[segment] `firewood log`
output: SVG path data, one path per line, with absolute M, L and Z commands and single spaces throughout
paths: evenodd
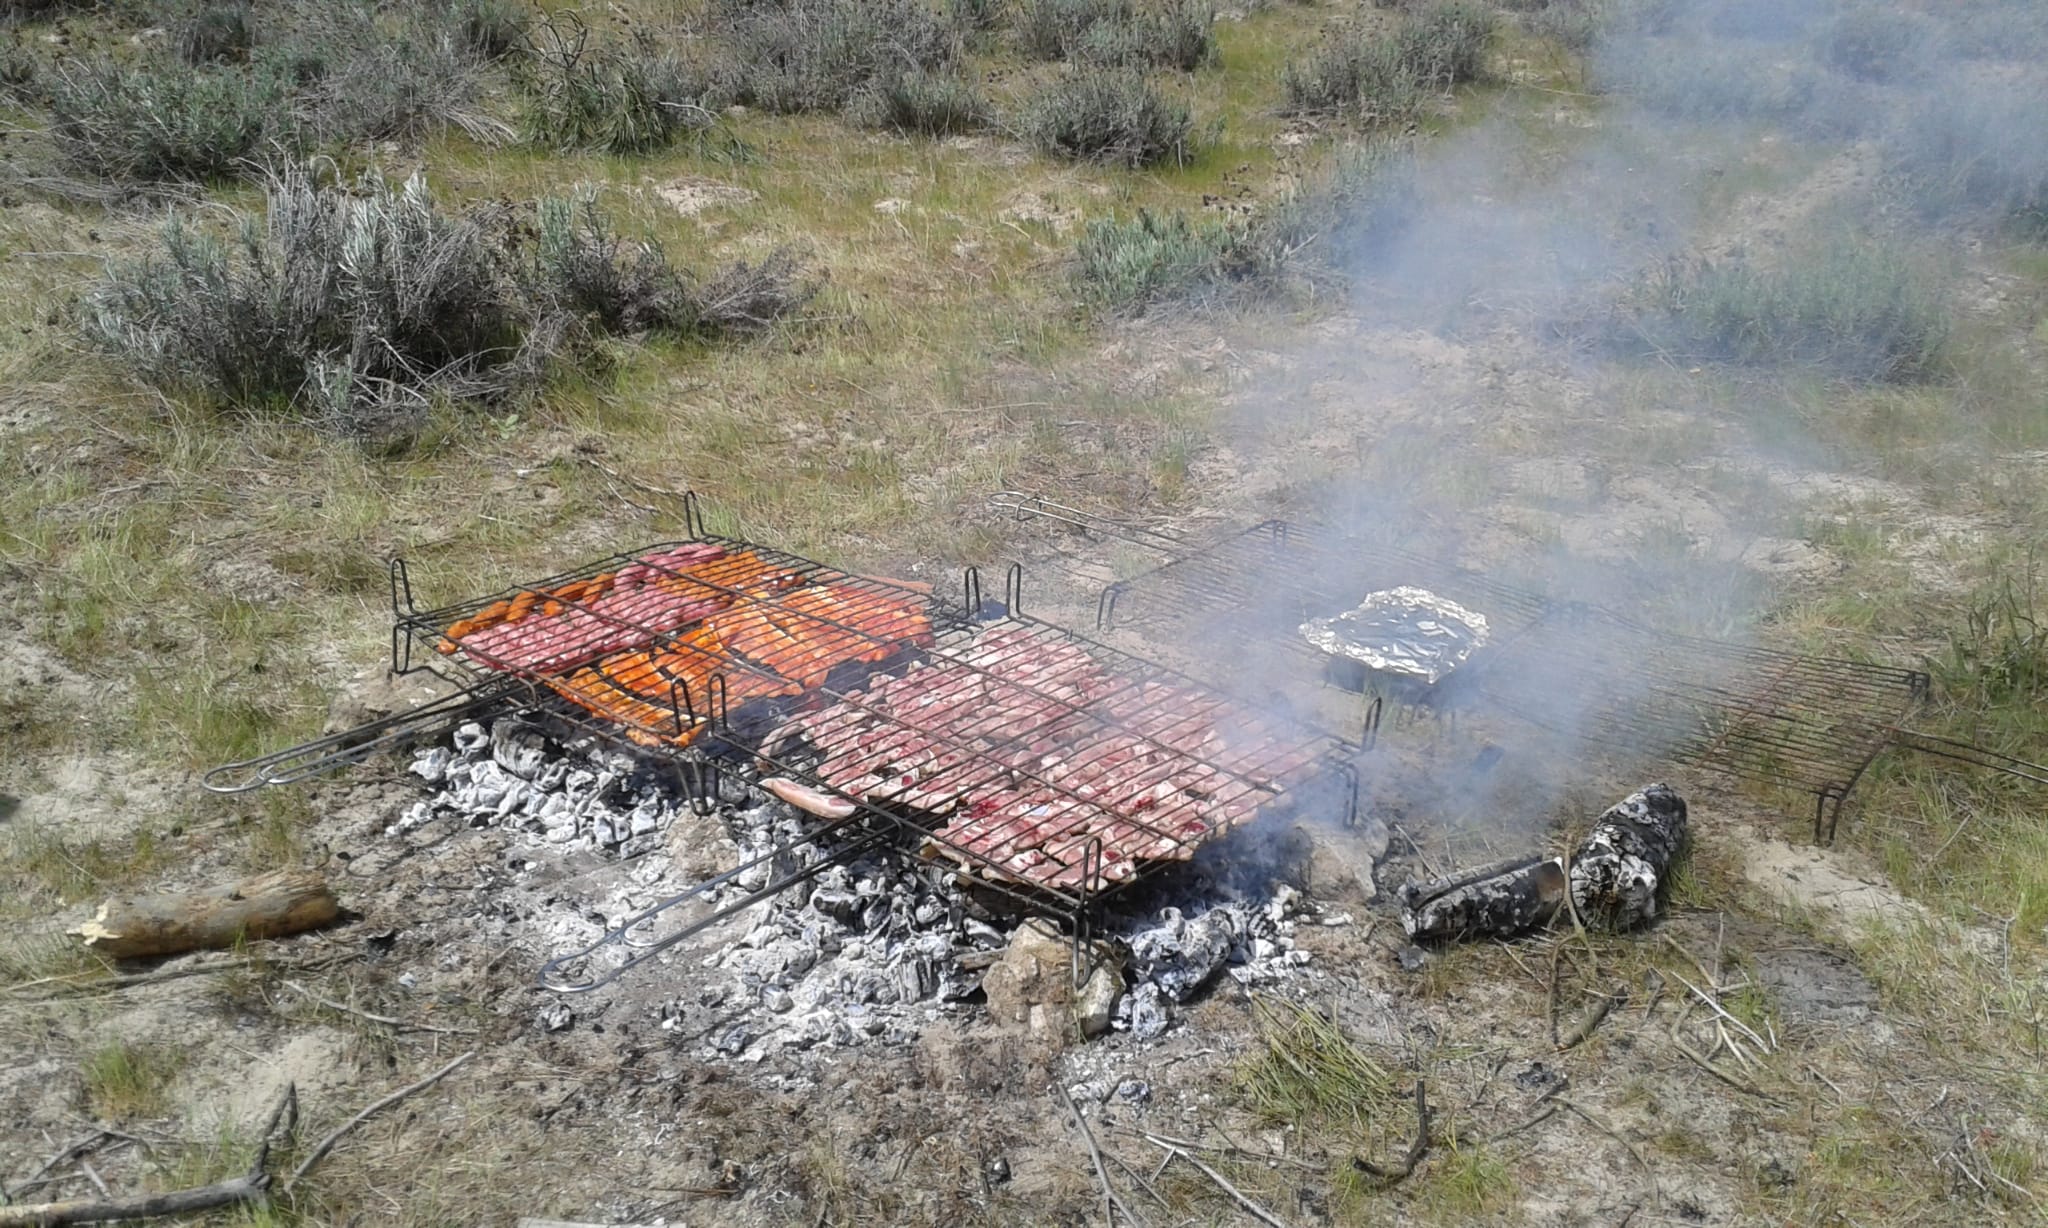
M 192 892 L 114 898 L 104 902 L 94 917 L 73 931 L 91 950 L 120 959 L 171 955 L 194 950 L 230 948 L 245 939 L 259 939 L 292 934 L 329 923 L 338 916 L 337 900 L 321 875 L 299 871 L 282 871 L 254 877 L 232 885 Z

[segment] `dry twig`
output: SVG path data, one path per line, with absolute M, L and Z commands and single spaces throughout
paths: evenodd
M 425 1023 L 410 1023 L 398 1018 L 371 1013 L 329 999 L 315 993 L 294 981 L 287 980 L 282 982 L 285 987 L 323 1007 L 402 1030 L 412 1030 L 451 1034 L 473 1034 L 477 1030 L 473 1028 L 444 1027 Z
M 1377 1165 L 1361 1156 L 1354 1156 L 1351 1162 L 1354 1168 L 1374 1177 L 1386 1185 L 1393 1185 L 1411 1175 L 1427 1152 L 1429 1144 L 1429 1115 L 1424 1081 L 1418 1078 L 1413 1091 L 1417 1115 L 1417 1126 L 1414 1138 L 1399 1167 L 1388 1168 Z
M 1103 1192 L 1103 1208 L 1106 1222 L 1113 1228 L 1116 1211 L 1121 1211 L 1127 1221 L 1141 1226 L 1144 1222 L 1132 1212 L 1113 1188 L 1100 1150 L 1086 1120 L 1063 1084 L 1059 1089 L 1069 1112 L 1073 1115 L 1086 1146 Z
M 438 1082 L 476 1055 L 475 1049 L 466 1052 L 424 1079 L 402 1088 L 367 1107 L 323 1138 L 311 1153 L 293 1170 L 282 1187 L 285 1192 L 292 1190 L 303 1177 L 324 1158 L 342 1136 L 375 1114 Z
M 1154 1135 L 1146 1134 L 1145 1137 L 1168 1153 L 1168 1159 L 1179 1158 L 1196 1168 L 1255 1217 L 1272 1228 L 1287 1228 L 1286 1224 L 1241 1191 L 1220 1174 L 1189 1151 Z

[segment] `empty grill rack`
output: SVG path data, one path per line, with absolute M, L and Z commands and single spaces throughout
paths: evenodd
M 1597 743 L 1672 755 L 1739 778 L 1813 794 L 1815 840 L 1832 841 L 1841 805 L 1876 755 L 1898 740 L 1900 721 L 1924 698 L 1930 682 L 1922 671 L 1813 657 L 1659 632 L 1598 608 L 1565 603 L 1494 654 L 1477 662 L 1465 685 L 1483 702 L 1541 726 Z
M 1842 803 L 1876 754 L 1901 738 L 1897 723 L 1926 696 L 1928 677 L 1919 671 L 1783 653 L 1660 632 L 1595 607 L 1560 602 L 1392 547 L 1355 541 L 1323 529 L 1274 519 L 1104 589 L 1098 601 L 1098 626 L 1214 643 L 1257 639 L 1327 677 L 1331 659 L 1298 634 L 1301 622 L 1349 608 L 1369 591 L 1407 585 L 1422 587 L 1486 615 L 1495 630 L 1494 641 L 1439 684 L 1402 697 L 1432 703 L 1475 701 L 1544 727 L 1597 743 L 1668 754 L 1743 778 L 1812 793 L 1816 840 L 1832 840 Z
M 1370 590 L 1407 585 L 1421 587 L 1485 613 L 1498 635 L 1511 636 L 1542 619 L 1552 604 L 1543 596 L 1391 546 L 1353 540 L 1316 527 L 1278 519 L 1262 522 L 1126 580 L 1104 587 L 1097 601 L 1097 625 L 1102 631 L 1122 627 L 1152 636 L 1163 632 L 1211 641 L 1235 642 L 1247 636 L 1268 638 L 1320 666 L 1326 656 L 1295 633 L 1301 623 L 1350 608 Z

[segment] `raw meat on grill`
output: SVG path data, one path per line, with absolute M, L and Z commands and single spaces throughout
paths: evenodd
M 1249 820 L 1281 793 L 1285 779 L 1313 765 L 1316 758 L 1268 722 L 1194 686 L 1131 680 L 1104 667 L 1088 651 L 1017 626 L 943 649 L 894 676 L 877 676 L 862 692 L 790 721 L 763 740 L 762 756 L 775 761 L 806 745 L 818 756 L 808 775 L 844 797 L 911 808 L 945 820 L 934 832 L 939 849 L 965 864 L 993 866 L 1000 875 L 1054 889 L 1093 891 L 1135 876 L 1139 861 L 1185 859 L 1202 840 Z
M 550 590 L 530 590 L 494 604 L 448 627 L 440 648 L 446 653 L 458 651 L 484 667 L 505 672 L 554 673 L 569 670 L 616 650 L 645 646 L 658 634 L 697 622 L 729 604 L 732 597 L 718 586 L 722 576 L 767 569 L 750 551 L 733 554 L 713 543 L 691 543 L 671 550 L 648 554 L 614 573 L 604 573 Z

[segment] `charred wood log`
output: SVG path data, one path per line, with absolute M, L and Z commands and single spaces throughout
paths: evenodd
M 1655 917 L 1668 885 L 1670 867 L 1689 839 L 1685 801 L 1666 784 L 1653 784 L 1610 807 L 1569 858 L 1524 858 L 1497 863 L 1458 875 L 1406 884 L 1400 891 L 1405 932 L 1417 940 L 1450 940 L 1473 937 L 1511 937 L 1548 924 L 1567 904 L 1585 924 L 1612 929 L 1631 929 Z
M 73 931 L 92 950 L 118 959 L 163 956 L 204 949 L 227 949 L 241 941 L 291 934 L 328 924 L 338 917 L 338 902 L 323 878 L 310 872 L 279 872 L 248 879 L 234 885 L 193 892 L 114 898 L 104 903 L 93 918 Z
M 1448 940 L 1489 935 L 1508 936 L 1546 925 L 1563 904 L 1568 880 L 1560 859 L 1524 858 L 1492 865 L 1467 873 L 1402 886 L 1403 925 L 1410 937 L 1420 940 Z

